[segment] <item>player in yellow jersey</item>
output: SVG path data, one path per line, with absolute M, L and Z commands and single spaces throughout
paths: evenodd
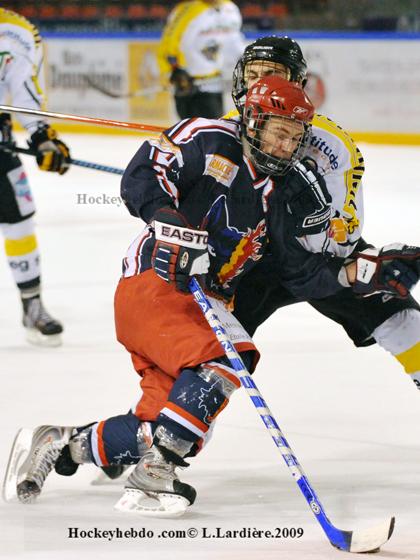
M 279 308 L 304 300 L 324 315 L 341 324 L 357 347 L 366 346 L 376 343 L 395 356 L 420 390 L 420 306 L 409 293 L 374 294 L 369 297 L 356 297 L 353 288 L 360 289 L 359 279 L 351 287 L 346 277 L 339 277 L 344 289 L 336 294 L 323 299 L 307 299 L 291 293 L 284 286 L 276 257 L 268 251 L 254 269 L 242 279 L 236 292 L 234 313 L 252 336 L 260 324 Z M 332 200 L 332 214 L 329 228 L 317 234 L 302 235 L 305 217 L 310 213 L 307 184 L 297 181 L 287 187 L 294 189 L 294 205 L 302 210 L 301 215 L 296 215 L 297 238 L 304 248 L 312 252 L 321 252 L 327 255 L 352 258 L 360 252 L 380 252 L 371 247 L 362 239 L 363 213 L 362 180 L 365 165 L 360 151 L 348 133 L 324 115 L 314 114 L 311 136 L 306 155 L 324 178 Z M 298 43 L 287 37 L 272 36 L 261 38 L 247 46 L 234 71 L 233 98 L 238 111 L 242 112 L 247 90 L 260 78 L 274 73 L 305 86 L 307 65 Z M 226 118 L 235 118 L 235 112 L 231 112 Z
M 62 325 L 50 316 L 41 302 L 40 259 L 34 228 L 33 216 L 35 211 L 33 199 L 25 171 L 19 158 L 11 149 L 13 145 L 12 125 L 10 115 L 0 112 L 0 228 L 5 239 L 5 250 L 13 276 L 20 293 L 23 309 L 23 323 L 26 330 L 28 341 L 39 345 L 56 346 L 61 343 Z M 36 27 L 26 19 L 11 11 L 0 8 L 0 103 L 9 102 L 16 106 L 40 110 L 43 102 L 43 55 L 41 38 Z M 58 139 L 55 130 L 38 117 L 19 115 L 20 124 L 30 133 L 29 146 L 35 152 L 38 165 L 42 170 L 56 172 L 63 175 L 68 169 L 70 156 L 68 147 Z
M 244 40 L 240 31 L 242 23 L 241 15 L 237 6 L 229 0 L 193 0 L 179 3 L 170 14 L 162 36 L 158 54 L 160 67 L 163 75 L 167 76 L 174 87 L 174 94 L 176 109 L 180 118 L 198 117 L 217 118 L 223 114 L 223 75 L 227 68 L 230 72 L 244 48 Z

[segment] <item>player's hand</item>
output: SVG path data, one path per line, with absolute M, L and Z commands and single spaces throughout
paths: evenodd
M 11 145 L 13 143 L 12 132 L 12 124 L 11 115 L 8 113 L 0 113 L 0 143 L 7 144 Z
M 208 232 L 191 228 L 183 215 L 176 210 L 168 207 L 159 210 L 154 214 L 152 225 L 154 229 L 156 241 L 152 256 L 152 266 L 156 274 L 169 283 L 173 282 L 180 291 L 189 292 L 188 285 L 189 279 L 194 275 L 206 274 L 210 265 L 207 247 Z
M 297 237 L 319 233 L 329 228 L 331 216 L 331 205 L 332 199 L 327 187 L 324 179 L 316 169 L 316 164 L 310 158 L 296 163 L 285 176 L 280 187 L 287 201 L 289 211 L 294 219 Z
M 30 148 L 36 152 L 36 158 L 39 168 L 45 171 L 57 172 L 61 175 L 65 173 L 68 169 L 70 164 L 70 151 L 67 145 L 57 138 L 57 133 L 53 128 L 46 124 L 42 124 L 32 135 L 28 144 Z
M 402 299 L 408 297 L 410 291 L 419 280 L 420 272 L 420 247 L 405 245 L 398 243 L 385 246 L 382 249 L 370 248 L 355 254 L 356 258 L 356 276 L 353 286 L 353 291 L 358 294 L 364 296 L 368 296 L 378 292 L 385 292 Z
M 174 67 L 171 74 L 169 79 L 170 83 L 175 87 L 175 96 L 182 96 L 191 95 L 195 90 L 193 79 L 189 73 L 185 70 L 178 67 Z

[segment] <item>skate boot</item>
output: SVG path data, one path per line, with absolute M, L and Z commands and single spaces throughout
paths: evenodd
M 73 428 L 69 427 L 49 426 L 41 426 L 33 430 L 23 429 L 19 431 L 15 439 L 8 463 L 3 489 L 3 498 L 7 501 L 12 501 L 16 496 L 21 503 L 31 503 L 40 495 L 46 478 L 53 468 L 64 447 L 68 442 L 72 434 Z
M 175 471 L 176 467 L 180 466 L 184 467 L 189 465 L 180 456 L 160 445 L 153 445 L 138 463 L 127 481 L 124 494 L 115 507 L 119 511 L 134 513 L 145 516 L 166 517 L 179 517 L 185 512 L 188 506 L 194 503 L 196 495 L 195 489 L 189 485 L 180 481 Z M 187 444 L 191 447 L 192 443 L 177 440 Z
M 62 344 L 61 335 L 63 328 L 61 324 L 56 320 L 52 318 L 43 305 L 39 295 L 32 297 L 22 297 L 23 313 L 23 324 L 26 330 L 26 338 L 28 342 L 36 345 L 52 347 L 58 346 Z

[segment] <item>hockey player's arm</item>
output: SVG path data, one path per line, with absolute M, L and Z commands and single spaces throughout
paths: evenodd
M 310 299 L 322 299 L 341 291 L 344 287 L 339 281 L 339 273 L 344 265 L 344 259 L 330 255 L 326 255 L 319 253 L 311 253 L 304 250 L 300 247 L 296 247 L 288 252 L 287 262 L 282 264 L 281 269 L 281 284 L 298 299 L 304 301 Z
M 344 288 L 338 278 L 339 272 L 345 264 L 345 259 L 328 253 L 314 252 L 304 249 L 295 234 L 295 221 L 289 211 L 280 189 L 274 189 L 268 200 L 267 220 L 270 249 L 276 262 L 281 284 L 299 300 L 318 299 L 325 298 L 338 292 Z
M 307 250 L 313 252 L 327 252 L 342 257 L 347 257 L 353 252 L 362 234 L 364 216 L 362 178 L 364 171 L 364 162 L 362 154 L 353 140 L 343 129 L 325 117 L 317 114 L 314 119 L 315 126 L 323 130 L 322 134 L 327 143 L 328 149 L 329 164 L 325 164 L 325 169 L 319 169 L 323 176 L 328 192 L 332 199 L 331 204 L 331 215 L 328 229 L 322 232 L 299 238 L 300 244 Z M 322 157 L 317 161 L 323 168 Z M 326 143 L 322 141 L 320 146 Z
M 332 211 L 331 206 L 332 198 L 327 188 L 325 180 L 318 171 L 316 163 L 308 157 L 294 164 L 294 165 L 285 176 L 280 187 L 287 203 L 287 208 L 292 218 L 295 228 L 295 234 L 298 238 L 315 235 L 324 232 L 329 229 Z
M 343 186 L 344 176 L 336 173 L 323 176 L 323 178 L 327 193 L 326 198 L 329 204 L 329 210 L 325 204 L 326 220 L 319 224 L 326 226 L 323 231 L 314 231 L 304 234 L 303 228 L 297 232 L 298 241 L 308 252 L 327 252 L 340 257 L 347 257 L 353 252 L 362 234 L 363 220 L 363 201 L 361 185 L 355 193 L 348 208 L 352 211 L 351 215 L 345 208 L 344 201 L 345 191 Z M 307 220 L 313 220 L 314 215 L 317 219 L 322 219 L 322 204 L 312 217 L 309 213 Z
M 181 47 L 183 37 L 186 30 L 192 21 L 206 8 L 205 4 L 179 3 L 172 11 L 164 28 L 158 50 L 158 64 L 163 75 L 171 73 L 174 68 L 182 68 L 186 69 L 186 61 L 184 53 Z M 187 48 L 196 48 L 196 45 L 186 45 Z
M 37 164 L 41 170 L 56 172 L 62 175 L 68 170 L 71 157 L 69 147 L 58 138 L 57 132 L 47 123 L 36 117 L 24 115 L 18 115 L 19 121 L 27 130 L 30 134 L 29 147 L 35 152 Z M 22 56 L 18 56 L 14 62 L 10 73 L 7 77 L 7 82 L 13 105 L 28 108 L 41 109 L 44 101 L 43 72 L 43 61 L 42 44 L 35 49 L 34 60 L 30 60 Z
M 166 207 L 178 209 L 180 199 L 190 191 L 201 177 L 204 169 L 204 158 L 196 143 L 192 141 L 184 146 L 179 146 L 167 137 L 164 132 L 156 141 L 145 141 L 129 163 L 121 181 L 121 196 L 131 215 L 141 218 L 146 224 L 151 222 L 157 210 Z
M 13 105 L 37 110 L 42 109 L 45 98 L 44 94 L 43 71 L 43 59 L 40 45 L 35 52 L 35 59 L 31 60 L 21 55 L 16 55 L 7 76 L 6 82 L 9 94 Z M 20 114 L 17 114 L 17 118 L 22 126 L 27 129 L 30 134 L 35 131 L 40 121 L 39 117 Z

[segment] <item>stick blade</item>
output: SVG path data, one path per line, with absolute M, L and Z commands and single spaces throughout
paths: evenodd
M 349 551 L 357 553 L 370 552 L 374 552 L 379 550 L 379 548 L 389 540 L 393 532 L 395 524 L 395 519 L 393 516 L 390 520 L 386 521 L 370 529 L 357 531 L 352 532 Z

